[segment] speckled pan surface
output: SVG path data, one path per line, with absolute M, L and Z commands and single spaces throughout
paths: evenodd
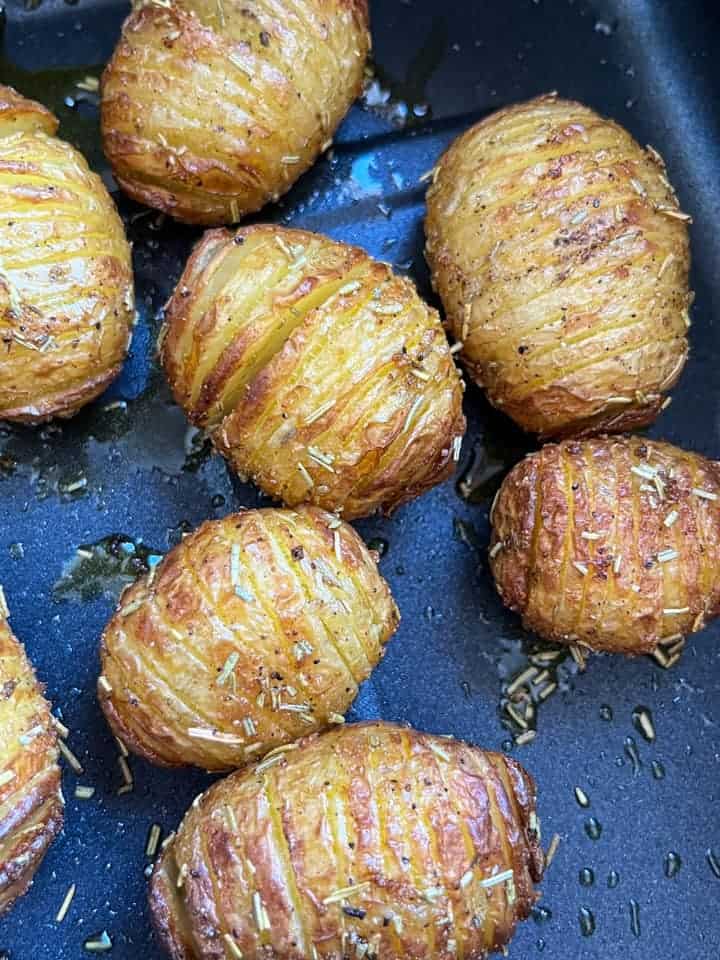
M 0 947 L 14 960 L 82 960 L 84 940 L 108 929 L 116 960 L 162 960 L 146 915 L 145 842 L 152 822 L 171 831 L 208 777 L 196 772 L 160 771 L 134 759 L 134 791 L 116 795 L 123 781 L 114 744 L 95 698 L 98 640 L 125 572 L 153 552 L 164 553 L 186 527 L 263 501 L 193 438 L 151 358 L 158 313 L 200 231 L 174 225 L 120 200 L 134 249 L 139 319 L 127 368 L 108 394 L 66 425 L 36 430 L 0 428 L 0 575 L 12 613 L 11 623 L 71 733 L 68 742 L 86 770 L 80 777 L 65 769 L 66 823 L 26 895 L 0 923 Z M 640 143 L 652 143 L 663 153 L 683 209 L 692 214 L 693 287 L 696 291 L 689 363 L 651 435 L 716 458 L 720 455 L 718 200 L 720 74 L 712 50 L 720 19 L 715 3 L 525 0 L 490 2 L 376 0 L 371 5 L 378 84 L 340 127 L 333 158 L 323 158 L 267 217 L 362 246 L 412 276 L 426 296 L 430 290 L 422 250 L 423 186 L 418 181 L 455 136 L 490 110 L 554 88 L 625 124 Z M 521 927 L 510 949 L 510 958 L 556 957 L 598 960 L 673 956 L 706 960 L 720 940 L 719 887 L 706 851 L 720 857 L 720 659 L 717 623 L 690 640 L 679 662 L 668 672 L 649 659 L 593 658 L 581 675 L 567 659 L 557 669 L 561 687 L 538 708 L 536 740 L 510 750 L 537 779 L 545 843 L 557 831 L 562 841 L 543 886 L 542 912 Z M 357 523 L 365 539 L 383 538 L 389 546 L 380 566 L 403 613 L 402 625 L 372 679 L 364 685 L 351 717 L 406 721 L 429 732 L 451 733 L 497 750 L 512 734 L 501 722 L 501 673 L 513 677 L 528 664 L 518 618 L 502 609 L 487 568 L 488 508 L 501 474 L 530 447 L 525 439 L 470 387 L 464 402 L 470 426 L 460 463 L 466 500 L 451 481 L 401 510 L 391 519 Z M 80 148 L 112 187 L 99 145 L 96 95 L 76 85 L 99 74 L 113 47 L 127 7 L 112 0 L 46 0 L 33 11 L 14 0 L 6 4 L 0 79 L 48 105 L 61 118 L 60 135 Z M 75 576 L 53 589 L 79 546 L 100 543 Z M 632 722 L 634 708 L 650 709 L 657 739 L 648 743 Z M 62 924 L 53 920 L 71 883 L 78 891 Z M 596 930 L 587 939 L 581 935 L 580 908 L 592 911 Z M 671 879 L 665 875 L 665 857 L 673 851 L 683 863 Z M 77 783 L 96 787 L 89 801 L 74 797 Z M 631 928 L 631 900 L 639 906 L 639 939 Z M 585 830 L 591 816 L 603 827 L 596 841 Z M 585 810 L 575 798 L 576 785 L 590 800 Z M 583 869 L 593 870 L 594 884 L 580 884 Z M 114 533 L 127 537 L 123 544 L 103 540 Z M 620 875 L 616 887 L 607 885 L 612 869 Z

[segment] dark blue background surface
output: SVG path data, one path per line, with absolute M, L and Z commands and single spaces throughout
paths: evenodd
M 84 938 L 107 927 L 116 960 L 160 960 L 147 923 L 143 853 L 147 829 L 156 820 L 169 832 L 208 778 L 196 772 L 165 772 L 133 760 L 136 790 L 120 798 L 116 751 L 94 698 L 98 637 L 114 603 L 107 593 L 91 601 L 60 600 L 52 588 L 78 546 L 120 531 L 164 553 L 182 526 L 260 502 L 255 492 L 232 481 L 220 459 L 208 456 L 194 471 L 186 458 L 187 428 L 152 363 L 159 312 L 199 231 L 157 222 L 154 214 L 128 225 L 135 249 L 139 320 L 127 369 L 106 398 L 57 431 L 0 430 L 0 575 L 12 612 L 12 622 L 71 732 L 70 744 L 87 769 L 80 781 L 98 788 L 89 802 L 74 799 L 75 776 L 66 771 L 67 818 L 64 833 L 50 852 L 31 891 L 0 923 L 0 946 L 15 960 L 80 960 Z M 393 95 L 384 109 L 355 106 L 340 131 L 332 159 L 324 158 L 268 216 L 356 242 L 410 274 L 429 296 L 422 246 L 423 187 L 417 181 L 459 131 L 492 108 L 551 89 L 578 98 L 625 124 L 642 143 L 652 142 L 664 155 L 684 209 L 692 213 L 694 307 L 691 358 L 672 403 L 650 434 L 720 457 L 720 277 L 718 4 L 711 2 L 519 0 L 375 0 L 372 5 L 375 56 L 382 87 Z M 543 888 L 551 919 L 522 925 L 509 956 L 615 959 L 639 957 L 698 959 L 716 956 L 720 937 L 720 884 L 705 861 L 707 848 L 720 852 L 720 630 L 715 625 L 690 642 L 681 663 L 667 674 L 650 661 L 597 658 L 542 708 L 536 742 L 512 752 L 537 776 L 545 838 L 558 831 L 563 841 Z M 362 534 L 390 542 L 382 564 L 403 613 L 403 623 L 380 667 L 362 691 L 352 716 L 393 719 L 497 748 L 507 736 L 498 717 L 500 653 L 519 638 L 518 622 L 499 605 L 482 555 L 453 535 L 455 518 L 473 524 L 483 545 L 487 542 L 487 502 L 468 506 L 449 483 L 387 519 L 359 523 Z M 30 12 L 14 1 L 7 6 L 0 77 L 58 110 L 62 135 L 76 143 L 111 184 L 99 147 L 93 95 L 64 106 L 85 74 L 98 75 L 115 42 L 126 6 L 113 0 L 46 1 Z M 474 447 L 517 451 L 517 433 L 470 388 L 465 399 L 470 428 L 463 450 L 463 466 Z M 636 704 L 652 708 L 658 739 L 652 747 L 637 737 L 644 766 L 635 777 L 622 748 Z M 577 917 L 580 906 L 591 908 L 598 924 L 593 938 L 581 938 Z M 665 879 L 662 860 L 670 849 L 680 853 L 684 865 L 674 880 Z M 64 924 L 53 919 L 70 883 L 79 889 Z M 604 825 L 600 841 L 588 840 L 582 825 L 590 812 Z M 640 903 L 641 937 L 630 933 L 629 898 Z M 122 397 L 129 412 L 108 418 L 101 405 Z M 82 474 L 87 490 L 68 497 L 60 489 Z M 576 783 L 591 796 L 587 814 L 574 801 Z M 656 782 L 649 771 L 652 759 L 662 760 L 668 776 Z M 580 887 L 578 870 L 593 867 L 595 886 Z M 617 889 L 605 884 L 610 868 L 621 874 Z M 601 704 L 612 705 L 614 720 L 600 720 Z M 121 200 L 127 219 L 141 209 Z

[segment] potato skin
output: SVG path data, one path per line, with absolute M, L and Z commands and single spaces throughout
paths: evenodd
M 661 640 L 700 630 L 720 609 L 720 464 L 668 444 L 637 437 L 602 437 L 547 445 L 518 464 L 505 479 L 491 514 L 493 530 L 489 560 L 500 596 L 511 609 L 522 614 L 524 627 L 560 644 L 578 641 L 594 649 L 632 654 L 653 653 Z
M 323 727 L 348 709 L 361 683 L 378 663 L 399 621 L 399 613 L 371 553 L 351 527 L 316 507 L 296 511 L 276 509 L 251 510 L 205 523 L 168 554 L 153 577 L 145 576 L 123 594 L 118 610 L 105 630 L 101 650 L 102 675 L 98 685 L 99 700 L 115 733 L 134 751 L 154 762 L 166 765 L 193 764 L 212 770 L 237 768 L 277 747 Z
M 256 0 L 246 4 L 213 0 L 168 0 L 162 3 L 137 3 L 123 26 L 121 38 L 102 79 L 101 123 L 104 149 L 119 184 L 131 197 L 183 221 L 209 225 L 232 223 L 285 193 L 330 142 L 334 132 L 362 88 L 364 65 L 370 47 L 367 0 Z
M 462 387 L 438 315 L 419 298 L 412 282 L 394 275 L 388 265 L 372 260 L 364 251 L 310 232 L 262 225 L 239 229 L 235 235 L 225 230 L 209 231 L 194 250 L 167 308 L 160 355 L 176 399 L 194 423 L 210 431 L 217 448 L 242 475 L 248 476 L 269 495 L 291 506 L 308 501 L 352 519 L 381 509 L 388 512 L 447 478 L 452 472 L 465 425 L 462 409 Z
M 70 145 L 54 137 L 58 122 L 48 110 L 7 87 L 0 86 L 0 267 L 0 419 L 34 424 L 54 417 L 69 417 L 101 393 L 119 373 L 129 343 L 134 307 L 130 251 L 119 216 L 100 178 L 90 171 L 83 157 Z
M 0 612 L 0 916 L 27 890 L 48 848 L 62 827 L 63 819 L 63 806 L 56 734 L 51 718 L 49 705 L 46 701 L 22 646 L 13 635 L 4 616 Z M 12 773 L 12 778 L 1 782 Z
M 689 243 L 687 226 L 659 155 L 650 146 L 644 151 L 622 127 L 580 104 L 549 95 L 496 112 L 460 136 L 438 162 L 427 198 L 427 258 L 455 338 L 463 342 L 461 357 L 473 379 L 487 391 L 488 399 L 525 429 L 550 438 L 634 430 L 651 422 L 663 407 L 663 394 L 676 383 L 687 357 Z
M 537 899 L 532 882 L 541 879 L 543 864 L 532 777 L 513 759 L 451 739 L 435 737 L 385 722 L 351 725 L 307 738 L 271 765 L 234 773 L 197 799 L 157 863 L 150 885 L 150 907 L 158 934 L 173 960 L 217 960 L 242 956 L 249 960 L 270 956 L 286 960 L 361 956 L 418 960 L 461 956 L 477 960 L 504 946 Z M 513 870 L 512 881 L 482 888 L 480 881 L 505 870 Z M 337 891 L 359 884 L 364 885 L 341 902 L 323 902 Z

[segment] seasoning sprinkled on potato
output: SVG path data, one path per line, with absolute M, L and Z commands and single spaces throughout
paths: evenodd
M 505 479 L 492 512 L 493 532 L 489 560 L 501 598 L 511 609 L 521 613 L 525 627 L 552 641 L 629 654 L 656 653 L 663 666 L 669 665 L 662 651 L 669 648 L 671 658 L 681 650 L 683 637 L 698 630 L 720 613 L 720 464 L 670 445 L 635 437 L 602 437 L 547 445 L 518 464 Z
M 9 628 L 3 595 L 0 589 L 0 671 L 0 916 L 26 891 L 48 848 L 63 825 L 63 806 L 56 731 L 50 709 L 23 648 Z
M 147 0 L 135 4 L 102 80 L 101 122 L 104 149 L 119 185 L 135 199 L 183 221 L 211 225 L 232 223 L 285 193 L 331 143 L 334 132 L 361 89 L 369 43 L 367 0 L 253 0 L 249 3 L 214 0 Z
M 174 959 L 193 960 L 212 956 L 306 960 L 345 957 L 465 957 L 480 960 L 509 943 L 518 921 L 527 917 L 538 896 L 533 884 L 542 878 L 543 865 L 533 779 L 514 759 L 449 738 L 430 736 L 405 727 L 378 722 L 344 726 L 303 740 L 295 750 L 285 752 L 271 767 L 261 764 L 216 783 L 189 812 L 157 862 L 150 885 L 150 909 L 161 941 Z
M 427 197 L 427 257 L 453 333 L 462 346 L 460 356 L 473 379 L 486 390 L 489 400 L 526 430 L 549 437 L 578 436 L 635 429 L 650 423 L 669 400 L 664 395 L 679 378 L 688 353 L 689 265 L 688 216 L 681 211 L 660 155 L 653 148 L 642 149 L 622 127 L 580 104 L 548 95 L 495 112 L 459 137 L 439 161 Z
M 248 511 L 206 523 L 173 549 L 156 569 L 152 580 L 147 574 L 127 590 L 103 635 L 98 697 L 115 734 L 132 750 L 155 762 L 168 765 L 193 764 L 209 769 L 230 769 L 267 756 L 269 760 L 299 736 L 342 721 L 359 688 L 380 659 L 399 621 L 398 610 L 370 552 L 351 527 L 318 508 L 308 507 L 296 511 L 269 509 Z
M 55 136 L 59 122 L 48 110 L 8 87 L 0 86 L 0 317 L 0 420 L 36 423 L 55 417 L 69 417 L 98 395 L 117 377 L 129 345 L 134 306 L 131 259 L 122 223 L 101 179 L 93 173 L 77 150 Z
M 308 501 L 352 519 L 381 509 L 388 512 L 450 476 L 457 461 L 465 425 L 462 409 L 462 386 L 437 314 L 421 300 L 411 282 L 359 249 L 307 231 L 260 225 L 230 231 L 209 231 L 195 249 L 167 307 L 160 354 L 176 399 L 194 423 L 210 431 L 215 444 L 240 474 L 252 478 L 267 494 L 292 506 Z

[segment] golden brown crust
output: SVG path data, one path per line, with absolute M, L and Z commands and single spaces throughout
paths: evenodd
M 0 360 L 0 419 L 34 423 L 56 416 L 69 417 L 101 393 L 118 374 L 127 351 L 133 314 L 133 291 L 130 252 L 120 218 L 100 178 L 90 171 L 83 157 L 71 146 L 53 136 L 58 121 L 42 106 L 24 98 L 8 87 L 0 87 Z
M 580 104 L 547 95 L 494 113 L 458 138 L 439 161 L 427 199 L 427 258 L 455 337 L 463 342 L 462 358 L 472 377 L 487 390 L 489 400 L 527 430 L 547 436 L 578 436 L 635 429 L 650 423 L 662 408 L 664 393 L 676 383 L 687 357 L 689 247 L 687 226 L 659 155 L 652 148 L 642 149 L 622 127 Z
M 117 612 L 104 632 L 101 651 L 102 673 L 98 686 L 99 700 L 114 731 L 131 749 L 154 762 L 168 765 L 193 764 L 212 770 L 235 768 L 342 717 L 381 656 L 400 619 L 397 608 L 370 552 L 352 528 L 319 509 L 310 506 L 297 511 L 269 509 L 248 511 L 205 523 L 170 552 L 152 577 L 144 577 L 124 593 Z
M 382 509 L 388 512 L 447 478 L 452 472 L 464 429 L 461 384 L 439 318 L 419 297 L 413 285 L 361 250 L 306 231 L 258 225 L 231 232 L 224 230 L 209 231 L 195 249 L 167 307 L 161 355 L 175 398 L 194 422 L 212 431 L 216 446 L 241 474 L 250 476 L 266 493 L 290 505 L 308 501 L 351 518 Z
M 518 464 L 505 479 L 492 511 L 491 567 L 503 602 L 522 615 L 524 627 L 550 640 L 563 643 L 578 641 L 594 649 L 636 654 L 653 652 L 661 641 L 700 630 L 720 609 L 720 464 L 670 445 L 635 437 L 603 437 L 547 445 Z
M 254 960 L 271 955 L 286 960 L 364 956 L 479 960 L 508 943 L 518 920 L 525 919 L 537 897 L 533 884 L 541 878 L 543 866 L 532 779 L 514 760 L 452 739 L 435 737 L 384 722 L 352 725 L 307 738 L 270 764 L 239 772 L 218 783 L 195 802 L 156 865 L 149 894 L 153 919 L 162 943 L 175 960 Z
M 55 136 L 59 124 L 57 118 L 46 108 L 42 104 L 24 97 L 11 87 L 0 85 L 0 136 L 6 136 L 25 131 L 41 131 L 50 136 Z
M 183 221 L 209 225 L 233 222 L 284 194 L 327 145 L 362 86 L 364 66 L 370 43 L 366 0 L 253 0 L 253 4 L 225 3 L 220 0 L 153 0 L 137 4 L 123 26 L 121 38 L 103 77 L 101 118 L 104 149 L 120 186 L 135 199 L 162 210 Z
M 12 906 L 15 900 L 26 891 L 49 846 L 62 827 L 63 811 L 56 734 L 51 718 L 49 705 L 45 699 L 21 644 L 13 636 L 5 619 L 0 612 L 0 915 Z

